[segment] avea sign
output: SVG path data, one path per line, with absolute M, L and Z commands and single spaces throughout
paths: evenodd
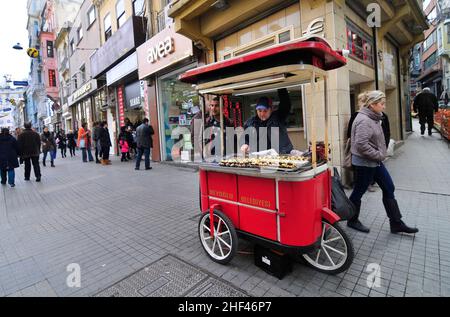
M 154 63 L 170 54 L 171 54 L 175 51 L 175 47 L 173 38 L 169 36 L 164 39 L 164 40 L 159 42 L 155 45 L 149 48 L 147 52 L 148 53 L 147 58 L 148 63 Z

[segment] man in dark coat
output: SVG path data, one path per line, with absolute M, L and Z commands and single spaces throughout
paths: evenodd
M 138 152 L 136 158 L 136 163 L 135 170 L 140 170 L 140 164 L 143 153 L 145 158 L 145 169 L 148 170 L 153 169 L 150 166 L 150 150 L 153 146 L 153 141 L 152 137 L 154 133 L 154 129 L 149 124 L 149 119 L 145 118 L 142 124 L 137 128 L 136 132 L 137 150 Z
M 197 124 L 197 122 L 201 122 L 203 115 L 201 111 L 196 114 L 191 121 L 190 129 L 191 133 L 191 142 L 195 149 L 203 149 L 203 143 L 204 142 L 205 147 L 208 148 L 211 155 L 220 154 L 220 149 L 216 151 L 215 147 L 212 147 L 216 137 L 220 137 L 217 132 L 220 127 L 220 103 L 219 97 L 215 97 L 209 104 L 209 113 L 205 116 L 204 120 L 205 120 L 203 128 L 204 133 L 203 138 L 203 142 L 201 137 L 202 133 L 201 124 Z M 227 117 L 223 116 L 224 130 L 228 127 L 234 127 L 233 122 Z M 224 142 L 226 142 L 226 131 L 224 131 Z M 224 149 L 226 150 L 226 145 L 224 145 Z M 215 132 L 212 128 L 217 130 Z
M 93 129 L 93 134 L 92 138 L 94 143 L 95 149 L 95 159 L 97 164 L 100 164 L 99 155 L 100 157 L 102 156 L 101 152 L 101 148 L 99 140 L 100 126 L 100 122 L 94 122 Z
M 246 153 L 247 152 L 252 152 L 272 149 L 274 145 L 273 142 L 278 140 L 272 140 L 271 128 L 279 128 L 279 138 L 278 142 L 279 146 L 278 152 L 281 154 L 289 154 L 293 150 L 293 146 L 289 138 L 287 130 L 286 121 L 291 109 L 291 103 L 287 89 L 278 89 L 278 94 L 280 102 L 277 110 L 273 112 L 272 105 L 272 101 L 267 97 L 263 97 L 259 98 L 256 107 L 257 115 L 252 117 L 245 122 L 244 129 L 246 130 L 251 127 L 256 128 L 245 136 L 245 141 L 240 150 Z M 260 148 L 260 134 L 264 128 L 267 128 L 267 148 Z M 257 144 L 250 144 L 251 138 L 256 139 Z M 256 148 L 250 148 L 250 146 L 256 146 Z
M 432 134 L 432 130 L 434 123 L 434 112 L 438 112 L 438 100 L 436 96 L 431 92 L 430 88 L 426 87 L 423 91 L 416 96 L 414 100 L 413 106 L 414 112 L 418 113 L 419 117 L 419 121 L 421 128 L 421 135 L 424 135 L 425 131 L 425 123 L 429 124 L 428 125 L 428 135 L 431 136 Z
M 100 144 L 102 153 L 102 158 L 103 156 L 101 163 L 103 165 L 111 165 L 111 161 L 109 159 L 109 154 L 111 145 L 112 145 L 109 133 L 107 126 L 107 122 L 105 121 L 100 124 L 99 137 Z
M 18 140 L 19 151 L 20 155 L 24 162 L 25 166 L 25 181 L 29 181 L 31 172 L 31 166 L 32 164 L 37 183 L 41 181 L 41 174 L 40 170 L 39 161 L 40 149 L 41 141 L 40 137 L 38 133 L 32 130 L 32 126 L 30 122 L 27 123 L 25 123 L 23 132 L 19 135 Z
M 19 149 L 18 144 L 16 140 L 9 132 L 9 128 L 2 128 L 0 136 L 0 159 L 1 181 L 1 185 L 6 185 L 7 179 L 8 177 L 8 182 L 11 187 L 15 187 L 15 173 L 14 169 L 20 166 L 17 158 Z
M 43 166 L 46 166 L 46 158 L 49 152 L 50 156 L 51 167 L 55 167 L 54 162 L 54 154 L 56 151 L 56 144 L 55 139 L 53 135 L 49 130 L 48 127 L 44 127 L 44 131 L 41 136 L 42 147 L 43 157 Z

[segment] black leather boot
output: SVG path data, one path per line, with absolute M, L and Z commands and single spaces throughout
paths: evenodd
M 358 219 L 359 218 L 361 203 L 362 202 L 356 203 L 353 202 L 355 207 L 355 215 L 347 222 L 347 226 L 361 232 L 368 233 L 370 232 L 370 229 L 362 224 Z
M 418 232 L 419 230 L 416 228 L 412 228 L 407 226 L 402 220 L 396 222 L 394 221 L 390 221 L 391 234 L 392 233 L 404 233 L 413 234 Z

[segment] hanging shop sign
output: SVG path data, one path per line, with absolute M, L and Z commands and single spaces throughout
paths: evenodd
M 121 62 L 116 66 L 106 73 L 107 85 L 110 86 L 138 69 L 137 55 L 135 51 L 133 54 L 132 54 Z
M 191 40 L 175 32 L 172 27 L 168 27 L 157 34 L 145 43 L 137 48 L 139 73 L 139 78 L 142 79 L 186 58 L 193 55 L 193 46 Z
M 141 88 L 140 83 L 141 82 L 137 81 L 133 83 L 126 86 L 125 87 L 125 91 L 126 107 L 132 109 L 140 108 L 142 105 L 141 92 Z

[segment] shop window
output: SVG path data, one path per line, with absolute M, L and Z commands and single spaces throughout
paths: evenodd
M 107 14 L 104 19 L 104 29 L 105 41 L 109 39 L 112 35 L 111 19 L 110 14 Z
M 56 87 L 56 74 L 55 70 L 50 70 L 48 71 L 49 77 L 49 87 Z
M 95 6 L 92 6 L 89 10 L 87 14 L 88 22 L 88 28 L 94 23 L 96 19 L 96 15 Z
M 53 41 L 47 41 L 47 57 L 49 58 L 53 58 L 54 56 L 54 48 Z
M 373 42 L 372 38 L 367 35 L 361 30 L 357 27 L 348 21 L 347 22 L 347 48 L 350 52 L 350 56 L 351 56 L 359 60 L 368 65 L 373 66 L 373 55 L 372 42 Z
M 78 88 L 78 82 L 77 77 L 75 74 L 72 78 L 73 86 L 74 87 L 73 92 L 75 92 Z
M 117 23 L 117 27 L 119 28 L 125 23 L 126 19 L 124 3 L 124 0 L 119 0 L 116 4 L 116 9 Z
M 143 0 L 134 0 L 133 3 L 133 12 L 135 16 L 144 16 L 145 12 L 145 1 Z

